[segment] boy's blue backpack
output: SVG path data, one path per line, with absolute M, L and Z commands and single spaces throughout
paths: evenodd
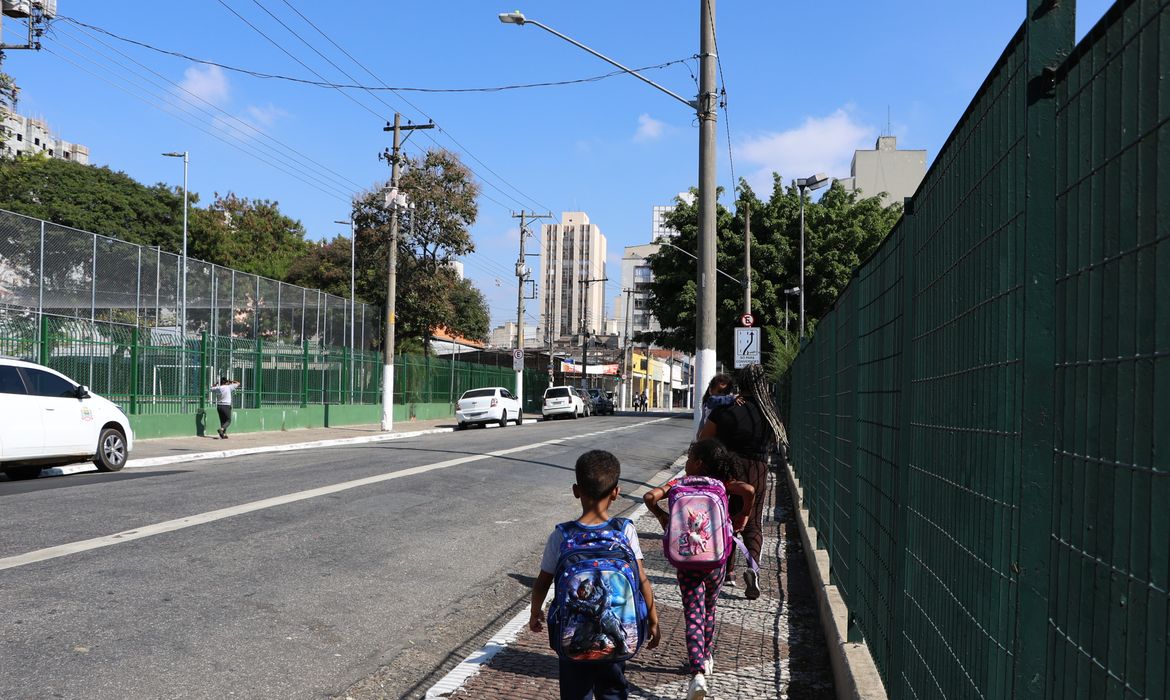
M 639 587 L 638 564 L 634 553 L 623 532 L 628 519 L 613 518 L 601 528 L 586 528 L 573 521 L 556 525 L 563 537 L 554 578 L 555 592 L 547 617 L 550 645 L 561 657 L 576 662 L 620 662 L 629 659 L 639 650 L 646 636 L 647 606 Z

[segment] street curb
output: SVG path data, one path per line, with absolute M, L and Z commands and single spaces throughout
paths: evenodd
M 525 608 L 494 634 L 482 648 L 468 656 L 440 680 L 427 690 L 424 700 L 435 698 L 448 698 L 487 665 L 495 655 L 507 648 L 523 630 L 528 620 L 529 609 Z M 624 516 L 635 522 L 649 511 L 644 503 L 638 506 L 630 513 Z M 685 453 L 669 466 L 676 471 L 686 463 Z M 550 595 L 546 597 L 545 609 L 552 598 Z
M 817 532 L 809 523 L 809 511 L 803 507 L 803 491 L 790 465 L 786 464 L 784 468 L 790 488 L 796 518 L 818 604 L 821 621 L 826 640 L 838 700 L 886 700 L 888 696 L 867 644 L 863 641 L 857 643 L 848 641 L 848 610 L 837 586 L 829 583 L 830 562 L 827 550 L 816 548 Z
M 384 433 L 379 435 L 311 441 L 307 442 L 192 453 L 135 460 L 131 459 L 123 469 L 159 466 L 180 463 L 275 452 L 293 451 L 325 447 L 380 442 L 455 431 L 454 427 L 442 427 L 415 431 Z M 57 476 L 98 470 L 90 463 L 79 463 L 62 467 L 49 468 L 41 470 L 41 476 Z M 536 420 L 526 420 L 526 424 Z

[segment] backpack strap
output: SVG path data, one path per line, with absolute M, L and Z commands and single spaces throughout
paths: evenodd
M 757 574 L 759 573 L 759 564 L 754 560 L 741 537 L 737 535 L 733 535 L 732 538 L 737 548 L 743 555 L 750 569 Z

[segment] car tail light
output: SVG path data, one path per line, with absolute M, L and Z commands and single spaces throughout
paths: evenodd
M 490 405 L 492 407 L 496 407 L 498 404 L 498 399 L 496 398 L 492 398 Z

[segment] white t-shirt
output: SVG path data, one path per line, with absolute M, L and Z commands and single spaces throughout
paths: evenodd
M 542 556 L 541 571 L 551 574 L 555 574 L 556 566 L 560 553 L 560 549 L 563 539 L 560 529 L 554 528 L 548 539 Z M 644 558 L 640 546 L 637 532 L 632 522 L 628 520 L 622 532 L 628 541 L 636 559 L 640 560 Z M 602 523 L 594 525 L 587 525 L 578 521 L 576 525 L 586 530 L 598 530 L 605 529 L 608 523 Z
M 233 392 L 238 385 L 236 384 L 223 384 L 211 388 L 216 397 L 216 403 L 219 405 L 232 405 L 232 396 Z

